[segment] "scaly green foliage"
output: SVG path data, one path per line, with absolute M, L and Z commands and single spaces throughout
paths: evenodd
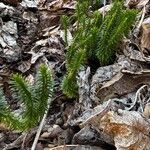
M 36 126 L 43 116 L 47 107 L 48 99 L 52 97 L 53 84 L 52 77 L 50 72 L 43 64 L 40 68 L 34 85 L 29 85 L 25 79 L 25 78 L 20 75 L 16 74 L 15 73 L 12 77 L 11 85 L 14 96 L 17 100 L 22 102 L 24 106 L 24 111 L 18 116 L 12 112 L 8 105 L 7 104 L 4 95 L 0 89 L 0 122 L 4 123 L 9 127 L 13 129 L 22 130 L 30 129 L 31 127 Z
M 63 80 L 62 87 L 63 92 L 69 97 L 75 97 L 77 92 L 76 77 L 78 71 L 81 65 L 84 65 L 86 61 L 90 59 L 95 60 L 93 59 L 98 59 L 101 65 L 101 66 L 106 65 L 107 65 L 113 62 L 114 57 L 120 42 L 124 35 L 127 35 L 130 29 L 132 24 L 134 23 L 137 13 L 137 11 L 133 10 L 124 9 L 123 2 L 118 0 L 115 0 L 111 9 L 105 17 L 103 18 L 102 14 L 101 14 L 97 11 L 92 12 L 91 9 L 89 12 L 89 8 L 91 5 L 92 1 L 90 0 L 86 0 L 84 1 L 78 0 L 75 13 L 74 18 L 77 22 L 76 28 L 74 32 L 74 38 L 72 44 L 67 48 L 66 61 L 66 65 L 67 73 Z M 67 25 L 68 26 L 70 26 L 65 24 L 63 26 L 66 32 Z M 64 18 L 67 19 L 63 22 L 69 22 L 69 18 Z M 77 63 L 78 61 L 78 65 L 73 65 Z M 66 37 L 67 39 L 67 34 Z M 81 52 L 82 49 L 82 54 Z
M 80 66 L 84 61 L 85 55 L 85 51 L 81 49 L 82 50 L 76 51 L 78 52 L 74 55 L 77 57 L 73 57 L 71 61 L 69 62 L 71 63 L 67 63 L 68 65 L 67 75 L 64 77 L 62 85 L 63 92 L 71 98 L 75 96 L 76 94 L 77 96 L 77 87 L 78 89 L 76 82 L 76 76 L 75 76 L 77 72 L 80 67 Z
M 97 57 L 102 65 L 107 65 L 112 62 L 114 57 L 115 53 L 117 50 L 119 43 L 125 33 L 127 35 L 131 26 L 134 22 L 136 17 L 137 11 L 133 10 L 125 10 L 124 11 L 122 2 L 115 2 L 112 8 L 108 14 L 104 19 L 104 20 L 100 28 L 99 34 L 100 36 L 98 42 L 98 46 L 95 52 Z

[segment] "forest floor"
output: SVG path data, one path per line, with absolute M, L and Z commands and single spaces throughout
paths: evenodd
M 128 38 L 124 36 L 119 49 L 116 53 L 116 58 L 113 64 L 106 66 L 100 66 L 92 62 L 80 69 L 77 76 L 78 94 L 75 98 L 68 98 L 62 91 L 60 86 L 66 72 L 65 63 L 66 52 L 67 50 L 64 43 L 64 31 L 61 26 L 60 19 L 62 15 L 67 15 L 71 16 L 75 12 L 76 1 L 72 0 L 1 0 L 0 3 L 0 67 L 0 83 L 3 88 L 8 103 L 13 111 L 20 111 L 20 103 L 15 100 L 12 95 L 10 90 L 9 81 L 13 73 L 23 74 L 30 83 L 33 83 L 38 67 L 43 63 L 52 70 L 55 83 L 53 96 L 47 116 L 43 123 L 42 131 L 39 130 L 40 125 L 26 132 L 14 131 L 10 130 L 2 123 L 0 123 L 0 150 L 34 150 L 34 146 L 36 150 L 116 150 L 150 150 L 150 86 L 150 0 L 128 0 L 124 1 L 124 6 L 128 9 L 136 8 L 139 12 L 135 23 Z M 104 0 L 97 10 L 105 15 L 112 3 L 113 2 Z M 70 29 L 68 36 L 69 41 L 73 40 L 73 36 Z M 35 136 L 39 131 L 41 136 Z

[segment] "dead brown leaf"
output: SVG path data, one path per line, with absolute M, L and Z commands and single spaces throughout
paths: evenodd
M 134 90 L 138 88 L 143 84 L 150 84 L 150 72 L 148 71 L 138 72 L 136 73 L 128 71 L 125 70 L 124 73 L 122 73 L 120 72 L 109 81 L 105 83 L 102 87 L 97 89 L 97 97 L 99 97 L 102 101 L 107 100 L 114 97 L 121 96 L 134 91 Z
M 121 110 L 117 113 L 112 111 L 106 114 L 101 120 L 101 125 L 102 129 L 108 133 L 109 131 L 109 133 L 114 135 L 115 147 L 116 145 L 117 150 L 148 150 L 150 149 L 150 145 L 148 141 L 150 140 L 150 124 L 149 120 L 145 119 L 142 115 L 137 112 L 133 111 L 125 111 Z
M 150 121 L 142 116 L 141 114 L 135 111 L 127 111 L 119 109 L 118 111 L 112 111 L 106 112 L 105 110 L 105 115 L 104 113 L 102 118 L 102 112 L 98 112 L 100 113 L 92 116 L 80 125 L 84 126 L 91 125 L 96 128 L 100 130 L 100 131 L 103 130 L 103 132 L 108 134 L 114 137 L 115 147 L 116 145 L 117 150 L 149 150 L 150 148 L 149 139 L 150 141 Z

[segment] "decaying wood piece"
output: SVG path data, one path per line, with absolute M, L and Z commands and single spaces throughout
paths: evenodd
M 128 93 L 132 92 L 137 89 L 142 85 L 144 84 L 149 85 L 150 83 L 150 71 L 144 71 L 136 73 L 126 72 L 122 73 L 120 72 L 109 81 L 104 84 L 100 89 L 97 89 L 97 97 L 99 97 L 101 101 L 108 100 L 110 98 L 112 98 L 124 95 Z
M 149 55 L 150 51 L 150 17 L 146 19 L 145 19 L 142 24 L 142 33 L 141 44 L 141 48 L 144 54 L 148 57 L 149 56 L 150 57 Z

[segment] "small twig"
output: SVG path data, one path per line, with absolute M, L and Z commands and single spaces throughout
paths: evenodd
M 32 145 L 31 150 L 35 150 L 36 148 L 37 143 L 39 139 L 39 137 L 40 135 L 45 122 L 45 120 L 47 116 L 49 110 L 50 104 L 51 99 L 49 97 L 48 102 L 48 106 L 47 110 L 46 110 L 44 115 L 42 119 L 39 127 L 36 134 L 34 141 Z
M 65 61 L 64 60 L 58 68 L 59 69 L 61 69 L 62 65 L 63 67 L 66 62 L 67 61 Z
M 139 22 L 135 30 L 134 36 L 135 34 L 136 38 L 139 34 L 140 32 L 140 29 L 142 25 L 146 12 L 146 3 L 143 7 L 141 18 L 140 17 Z M 141 49 L 140 46 L 139 49 Z M 143 55 L 143 53 L 141 54 Z M 145 56 L 143 56 L 143 57 L 144 57 Z
M 23 139 L 23 141 L 21 147 L 22 150 L 24 149 L 26 138 L 28 134 L 29 133 L 26 133 Z
M 144 107 L 143 109 L 142 101 L 140 96 L 141 94 L 139 92 L 138 97 L 140 103 L 140 107 L 143 114 L 144 111 Z
M 26 137 L 25 136 L 23 140 L 26 140 L 22 142 L 24 142 L 24 148 L 23 145 L 21 145 L 21 149 L 19 150 L 25 150 L 27 146 L 31 145 L 29 143 L 32 141 L 33 137 L 37 132 L 38 127 L 34 127 L 36 128 L 33 128 L 27 132 Z
M 144 4 L 142 15 L 139 23 L 137 27 L 139 29 L 140 29 L 144 19 L 146 12 L 146 6 Z
M 126 110 L 131 110 L 136 104 L 139 99 L 138 100 L 139 96 L 139 92 L 140 93 L 142 89 L 143 89 L 148 85 L 144 85 L 142 86 L 137 90 L 133 104 L 130 106 L 131 107 Z

